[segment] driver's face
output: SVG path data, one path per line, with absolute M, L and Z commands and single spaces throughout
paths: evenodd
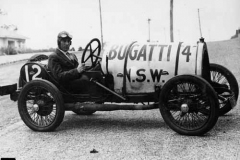
M 65 52 L 67 52 L 69 49 L 71 44 L 70 39 L 63 38 L 60 42 L 60 49 L 64 51 Z

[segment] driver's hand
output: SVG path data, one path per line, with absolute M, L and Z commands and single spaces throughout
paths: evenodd
M 85 71 L 87 67 L 86 65 L 85 67 L 85 63 L 83 63 L 77 67 L 78 72 L 81 73 Z

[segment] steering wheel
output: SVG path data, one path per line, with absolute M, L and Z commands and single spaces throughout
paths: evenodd
M 83 52 L 82 59 L 81 58 L 81 63 L 85 63 L 90 59 L 91 59 L 91 63 L 92 63 L 90 67 L 87 69 L 90 69 L 96 66 L 96 65 L 98 61 L 98 59 L 103 59 L 98 55 L 100 55 L 101 49 L 101 45 L 99 39 L 95 38 L 91 40 L 86 46 Z M 87 57 L 87 51 L 89 51 L 89 55 Z

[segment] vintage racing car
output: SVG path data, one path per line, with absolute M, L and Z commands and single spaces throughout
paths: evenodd
M 213 128 L 217 121 L 219 116 L 229 112 L 236 104 L 239 92 L 237 80 L 230 71 L 221 65 L 209 63 L 208 50 L 205 42 L 201 39 L 198 43 L 191 45 L 182 42 L 165 44 L 156 42 L 148 42 L 146 43 L 134 42 L 126 44 L 111 44 L 107 45 L 102 49 L 99 39 L 93 39 L 87 45 L 82 54 L 81 63 L 89 63 L 89 69 L 85 72 L 83 81 L 89 81 L 88 89 L 75 94 L 64 88 L 54 79 L 47 65 L 48 56 L 44 55 L 36 55 L 32 57 L 24 64 L 20 70 L 19 82 L 15 84 L 0 87 L 0 95 L 5 95 L 10 94 L 11 99 L 18 102 L 18 108 L 20 116 L 26 125 L 31 129 L 35 131 L 51 131 L 57 128 L 63 120 L 65 111 L 70 110 L 78 114 L 92 114 L 97 111 L 130 110 L 143 110 L 159 108 L 162 116 L 164 120 L 170 128 L 180 134 L 187 135 L 200 135 L 204 134 Z

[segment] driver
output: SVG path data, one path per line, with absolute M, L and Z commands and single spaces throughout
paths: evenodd
M 75 83 L 70 83 L 80 78 L 81 78 L 83 72 L 85 71 L 86 67 L 84 64 L 79 65 L 78 60 L 75 54 L 71 53 L 68 52 L 69 49 L 71 44 L 72 37 L 68 32 L 64 31 L 63 31 L 58 34 L 57 39 L 58 48 L 56 48 L 55 52 L 50 55 L 49 58 L 48 63 L 48 67 L 52 74 L 55 79 L 64 87 L 69 90 L 76 87 L 72 86 L 70 85 Z

